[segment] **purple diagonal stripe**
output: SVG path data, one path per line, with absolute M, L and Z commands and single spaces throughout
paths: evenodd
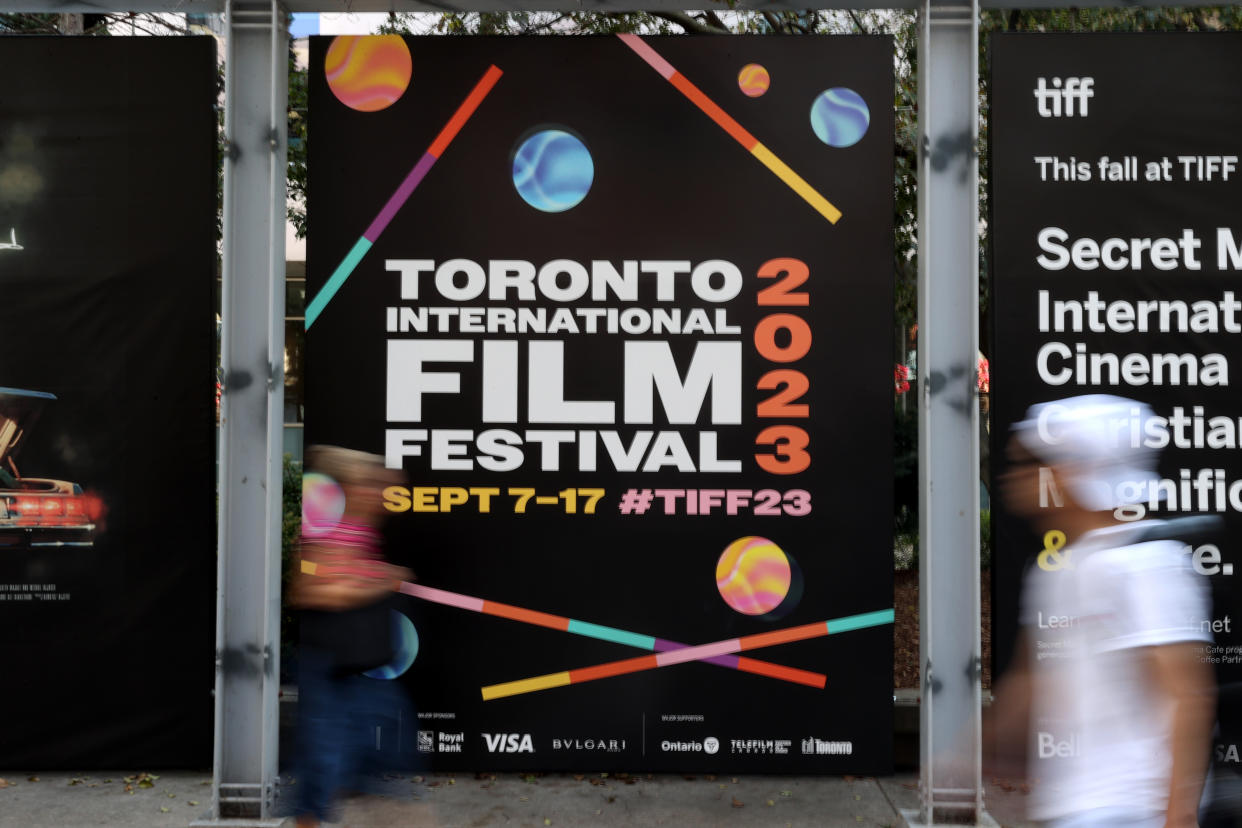
M 707 658 L 699 659 L 701 661 L 733 669 L 738 669 L 739 657 L 735 655 L 722 655 Z M 686 649 L 689 645 L 656 638 L 654 648 L 656 652 L 664 652 L 668 651 Z
M 429 151 L 421 158 L 364 233 L 364 238 L 373 243 L 378 239 L 397 212 L 405 203 L 431 167 L 437 159 Z

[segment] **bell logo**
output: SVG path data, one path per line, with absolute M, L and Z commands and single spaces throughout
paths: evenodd
M 1034 95 L 1037 101 L 1037 110 L 1040 117 L 1086 117 L 1088 113 L 1088 100 L 1094 96 L 1094 79 L 1090 77 L 1070 77 L 1063 80 L 1058 77 L 1052 78 L 1050 87 L 1046 78 L 1040 76 Z
M 491 753 L 534 753 L 532 738 L 529 734 L 505 733 L 491 734 L 487 732 L 482 734 L 487 750 Z

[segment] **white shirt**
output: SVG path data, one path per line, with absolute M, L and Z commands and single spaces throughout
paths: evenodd
M 1167 540 L 1125 545 L 1154 522 L 1148 521 L 1091 531 L 1063 550 L 1068 565 L 1054 572 L 1032 567 L 1024 587 L 1022 619 L 1030 634 L 1033 676 L 1032 725 L 1035 735 L 1030 774 L 1035 780 L 1032 815 L 1039 819 L 1053 819 L 1097 808 L 1123 808 L 1135 813 L 1166 811 L 1171 761 L 1170 744 L 1171 710 L 1150 685 L 1139 648 L 1189 641 L 1211 642 L 1207 580 L 1192 571 L 1188 546 Z

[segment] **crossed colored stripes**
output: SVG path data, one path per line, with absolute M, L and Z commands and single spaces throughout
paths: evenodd
M 656 654 L 484 687 L 482 691 L 484 700 L 488 700 L 693 661 L 698 661 L 822 689 L 826 684 L 826 675 L 736 655 L 740 652 L 891 623 L 895 617 L 892 609 L 861 614 L 697 646 L 692 646 L 646 635 L 402 581 L 397 586 L 397 591 L 430 602 L 647 650 Z M 302 560 L 301 571 L 311 575 L 319 574 L 320 564 Z
M 619 38 L 632 50 L 766 167 L 831 223 L 835 224 L 841 218 L 842 212 L 824 197 L 685 77 L 636 34 L 617 34 Z
M 693 661 L 714 659 L 723 655 L 826 636 L 830 634 L 893 623 L 895 611 L 888 609 L 778 630 L 696 646 L 688 646 L 654 655 L 644 656 L 483 687 L 482 698 L 488 700 L 633 673 Z M 748 662 L 753 660 L 739 657 L 739 662 Z
M 429 147 L 323 286 L 306 307 L 304 328 L 309 329 L 387 227 L 391 220 L 406 202 L 431 168 L 492 89 L 503 73 L 493 64 L 468 95 Z

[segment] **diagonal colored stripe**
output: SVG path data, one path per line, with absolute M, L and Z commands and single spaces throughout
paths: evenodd
M 731 639 L 729 640 L 664 652 L 657 656 L 657 666 L 667 666 L 736 652 L 742 648 L 739 639 Z
M 744 665 L 747 672 L 753 673 L 822 689 L 826 686 L 826 675 L 772 664 L 743 657 L 739 657 L 739 667 Z
M 396 214 L 406 202 L 433 164 L 437 160 L 504 73 L 493 64 L 467 96 L 393 195 L 389 199 L 358 242 L 307 306 L 305 317 L 305 329 L 310 328 Z
M 422 157 L 388 201 L 364 233 L 363 237 L 373 242 L 378 239 L 399 210 L 405 203 L 438 158 L 429 152 Z
M 305 326 L 308 330 L 331 300 L 372 246 L 372 242 L 361 237 L 339 265 L 325 284 L 306 307 L 305 316 Z
M 739 649 L 744 650 L 757 649 L 827 635 L 828 630 L 825 622 L 818 622 L 797 627 L 741 637 Z
M 571 683 L 570 675 L 567 671 L 519 681 L 482 688 L 482 696 L 485 701 L 503 697 L 525 693 L 567 685 Z
M 672 77 L 676 70 L 637 35 L 624 33 L 617 36 L 663 77 L 667 80 Z
M 525 609 L 509 605 L 485 600 L 482 612 L 492 615 L 522 622 L 537 626 L 541 626 L 564 631 L 568 630 L 570 619 L 563 617 Z
M 757 142 L 751 151 L 762 163 L 830 222 L 834 224 L 841 218 L 841 211 L 820 194 L 795 172 L 769 150 L 765 145 Z
M 594 624 L 573 619 L 569 619 L 567 631 L 573 633 L 598 639 L 631 646 L 639 649 L 650 650 L 656 649 L 656 640 L 652 637 L 604 626 Z
M 670 83 L 706 114 L 749 152 L 759 141 L 681 74 L 677 72 L 669 79 Z
M 782 162 L 736 121 L 663 58 L 650 46 L 635 35 L 619 34 L 618 36 L 624 43 L 710 118 L 749 151 L 783 182 L 834 225 L 841 216 L 841 211 Z
M 830 633 L 838 633 L 894 623 L 894 609 L 889 609 L 828 620 L 827 625 Z
M 613 662 L 592 667 L 578 669 L 569 671 L 572 684 L 583 682 L 651 669 L 660 666 L 658 662 L 658 656 L 647 655 L 629 659 Z
M 399 591 L 408 595 L 441 604 L 477 612 L 483 612 L 485 602 L 480 599 L 408 582 L 402 581 Z
M 890 609 L 872 612 L 765 633 L 685 648 L 681 650 L 664 652 L 658 655 L 618 661 L 570 670 L 571 684 L 683 663 L 726 652 L 736 652 L 829 635 L 829 624 L 835 625 L 835 633 L 893 622 L 894 611 Z M 796 670 L 805 681 L 789 677 L 785 679 L 823 688 L 826 683 L 819 683 L 817 674 Z M 510 683 L 483 688 L 485 696 L 496 687 L 515 687 L 521 682 Z M 744 665 L 752 660 L 741 657 L 738 669 L 745 669 Z M 512 691 L 503 695 L 514 695 Z
M 503 73 L 498 67 L 492 64 L 486 72 L 430 146 L 428 152 L 438 159 L 482 101 L 495 85 Z
M 733 669 L 746 669 L 739 666 L 739 658 L 735 655 L 721 655 L 702 659 L 702 661 Z M 690 646 L 683 643 L 675 642 L 657 638 L 655 646 L 656 652 L 663 652 L 683 649 Z M 755 662 L 762 665 L 765 662 Z

